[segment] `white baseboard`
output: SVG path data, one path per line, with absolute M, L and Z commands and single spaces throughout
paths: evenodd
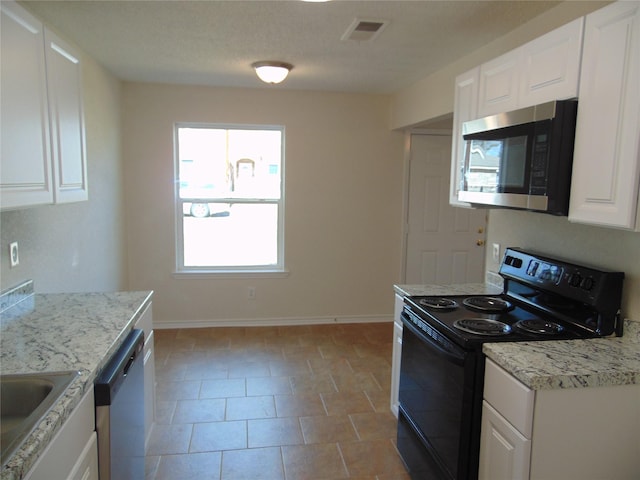
M 235 327 L 270 326 L 318 325 L 323 324 L 375 323 L 393 322 L 393 315 L 387 315 L 344 316 L 336 317 L 303 317 L 281 318 L 229 319 L 191 320 L 166 322 L 154 320 L 153 325 L 154 329 L 198 328 L 217 327 Z

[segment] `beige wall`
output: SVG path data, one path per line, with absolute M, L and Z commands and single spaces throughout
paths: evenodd
M 271 89 L 231 89 L 126 83 L 124 87 L 123 116 L 123 141 L 126 178 L 130 289 L 154 289 L 154 319 L 157 323 L 170 322 L 192 324 L 231 321 L 251 321 L 258 323 L 271 320 L 392 317 L 393 284 L 399 281 L 403 136 L 388 129 L 389 98 L 384 96 L 282 91 Z M 184 279 L 174 277 L 175 253 L 173 126 L 175 122 L 194 122 L 284 125 L 286 142 L 285 264 L 290 273 L 286 278 L 257 277 Z M 247 299 L 248 286 L 256 287 L 256 300 Z
M 409 127 L 453 112 L 454 92 L 454 81 L 456 76 L 517 47 L 573 20 L 597 9 L 610 2 L 606 1 L 564 1 L 554 8 L 536 17 L 517 29 L 495 41 L 489 43 L 461 58 L 454 61 L 446 67 L 397 93 L 393 97 L 390 125 L 394 129 Z
M 90 58 L 83 57 L 84 98 L 89 187 L 89 202 L 52 206 L 44 206 L 0 213 L 0 243 L 3 253 L 0 257 L 0 285 L 2 290 L 32 278 L 37 292 L 110 291 L 126 289 L 126 253 L 123 217 L 124 213 L 121 158 L 120 153 L 120 82 Z M 4 249 L 13 241 L 19 241 L 20 265 L 12 270 L 8 264 L 9 259 Z

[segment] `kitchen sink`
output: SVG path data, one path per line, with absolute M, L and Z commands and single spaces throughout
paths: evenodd
M 47 373 L 0 375 L 0 435 L 1 463 L 4 464 L 20 445 L 24 439 L 40 421 L 79 373 L 74 371 Z

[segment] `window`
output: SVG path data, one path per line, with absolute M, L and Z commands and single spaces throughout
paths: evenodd
M 284 134 L 282 127 L 264 126 L 231 126 L 179 124 L 176 128 L 176 169 L 177 267 L 179 272 L 208 272 L 283 271 L 283 168 Z

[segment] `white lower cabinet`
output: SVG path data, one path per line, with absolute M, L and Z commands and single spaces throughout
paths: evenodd
M 479 472 L 479 478 L 485 480 L 497 480 L 502 479 L 525 480 L 529 478 L 529 465 L 531 440 L 527 438 L 484 400 L 482 412 L 482 423 L 481 452 Z
M 28 480 L 50 480 L 54 479 L 67 480 L 98 480 L 98 462 L 95 426 L 95 409 L 93 388 L 90 388 L 56 435 L 52 440 L 36 463 L 24 478 Z
M 400 315 L 402 311 L 404 302 L 402 296 L 395 294 L 394 315 L 393 341 L 392 358 L 391 387 L 390 409 L 397 419 L 398 415 L 399 397 L 398 399 L 399 388 L 400 366 L 402 350 L 402 339 L 403 327 Z
M 99 468 L 97 452 L 97 435 L 94 431 L 84 448 L 78 461 L 72 470 L 67 480 L 86 480 L 97 479 L 98 477 Z
M 154 348 L 154 338 L 152 312 L 152 304 L 150 303 L 135 324 L 134 328 L 143 329 L 145 337 L 144 346 L 144 392 L 145 432 L 145 451 L 149 440 L 155 416 L 155 371 Z
M 583 480 L 628 480 L 640 478 L 640 385 L 531 390 L 493 362 L 487 359 L 485 378 L 479 473 L 480 480 L 509 480 L 513 479 L 552 480 L 578 479 Z

